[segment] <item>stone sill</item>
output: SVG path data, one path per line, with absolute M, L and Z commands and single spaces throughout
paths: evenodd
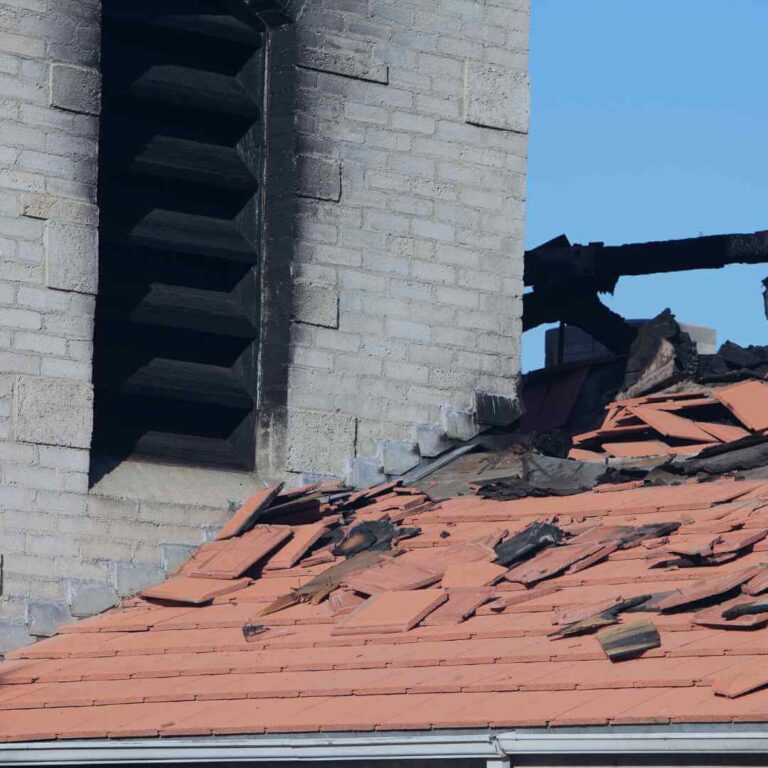
M 95 478 L 89 494 L 130 500 L 221 508 L 231 501 L 239 503 L 252 493 L 265 487 L 266 483 L 255 473 L 223 469 L 215 469 L 163 464 L 129 459 L 117 462 L 109 457 L 93 456 L 91 476 Z

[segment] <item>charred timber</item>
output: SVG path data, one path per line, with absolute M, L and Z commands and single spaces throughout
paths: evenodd
M 736 263 L 753 264 L 768 262 L 768 230 L 754 233 L 707 236 L 675 240 L 607 246 L 599 242 L 582 245 L 571 245 L 567 237 L 563 235 L 526 253 L 525 282 L 527 286 L 542 286 L 576 282 L 599 292 L 612 291 L 620 277 L 699 269 L 713 269 Z

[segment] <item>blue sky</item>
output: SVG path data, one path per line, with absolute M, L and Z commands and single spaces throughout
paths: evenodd
M 532 0 L 531 71 L 533 90 L 526 245 L 531 248 L 562 232 L 574 242 L 603 241 L 608 244 L 768 229 L 768 0 Z M 768 264 L 622 279 L 613 297 L 604 297 L 607 304 L 627 317 L 651 317 L 669 305 L 681 321 L 716 327 L 720 343 L 728 338 L 740 343 L 768 343 L 768 322 L 763 311 L 761 280 L 768 275 Z M 523 367 L 527 371 L 543 364 L 543 329 L 524 334 Z

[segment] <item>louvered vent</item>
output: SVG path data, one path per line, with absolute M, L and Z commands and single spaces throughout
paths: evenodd
M 136 455 L 195 464 L 253 468 L 260 305 L 258 276 L 263 135 L 264 46 L 262 30 L 231 14 L 224 0 L 103 0 L 103 106 L 99 189 L 101 213 L 100 287 L 97 305 L 95 368 L 96 397 L 94 450 L 104 456 Z

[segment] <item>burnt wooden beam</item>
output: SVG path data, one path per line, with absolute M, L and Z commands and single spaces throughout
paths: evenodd
M 562 322 L 579 327 L 598 341 L 617 354 L 627 354 L 637 335 L 637 330 L 624 319 L 601 302 L 596 292 L 591 292 L 587 289 L 564 289 L 538 288 L 532 292 L 524 295 L 523 304 L 523 327 L 526 331 L 545 323 Z
M 529 286 L 564 284 L 574 281 L 598 291 L 611 291 L 620 277 L 701 269 L 715 269 L 731 264 L 754 264 L 768 262 L 768 230 L 753 233 L 706 236 L 686 239 L 607 246 L 599 242 L 582 245 L 571 245 L 566 237 L 562 236 L 526 252 L 525 284 Z

